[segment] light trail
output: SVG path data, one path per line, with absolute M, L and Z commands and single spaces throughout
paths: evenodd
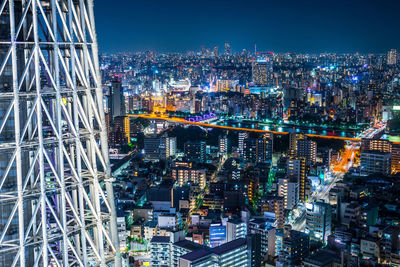
M 161 120 L 175 122 L 185 124 L 189 124 L 206 127 L 218 128 L 230 130 L 241 131 L 245 131 L 263 133 L 272 133 L 276 134 L 285 135 L 289 134 L 289 132 L 274 131 L 257 129 L 246 128 L 227 126 L 221 125 L 217 125 L 201 122 L 196 122 L 188 121 L 182 118 L 176 117 L 168 117 L 164 115 L 144 114 L 128 114 L 125 116 L 136 118 L 156 119 Z M 321 138 L 330 139 L 345 140 L 349 141 L 360 142 L 361 138 L 344 137 L 338 136 L 331 136 L 312 134 L 305 134 L 309 137 Z M 400 142 L 391 142 L 395 144 L 400 144 Z

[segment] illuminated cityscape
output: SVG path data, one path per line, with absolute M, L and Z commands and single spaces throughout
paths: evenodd
M 390 30 L 400 25 L 391 13 L 400 10 L 400 2 L 394 4 L 338 0 L 336 4 L 313 0 L 308 3 L 291 0 L 285 5 L 271 1 L 207 0 L 203 2 L 163 1 L 119 1 L 112 9 L 106 0 L 2 0 L 0 7 L 0 211 L 0 266 L 150 266 L 154 267 L 237 266 L 317 267 L 400 266 L 400 54 L 400 38 Z M 377 21 L 365 21 L 366 14 L 376 15 Z

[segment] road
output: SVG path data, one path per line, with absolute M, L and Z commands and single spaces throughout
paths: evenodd
M 354 143 L 350 143 L 352 144 L 347 145 L 345 150 L 342 154 L 339 162 L 335 163 L 332 168 L 333 172 L 333 180 L 323 186 L 319 191 L 313 192 L 307 202 L 311 203 L 317 201 L 321 200 L 327 202 L 329 201 L 329 193 L 331 189 L 335 186 L 338 181 L 342 180 L 344 175 L 349 169 L 353 164 L 354 157 L 358 148 L 358 144 Z M 298 218 L 292 226 L 292 230 L 302 231 L 305 229 L 306 223 L 306 211 L 304 207 L 304 208 L 300 214 Z

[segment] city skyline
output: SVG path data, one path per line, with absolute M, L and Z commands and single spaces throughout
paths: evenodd
M 96 20 L 100 50 L 104 52 L 124 51 L 129 52 L 152 50 L 159 52 L 175 52 L 198 51 L 202 45 L 212 48 L 216 46 L 223 48 L 225 42 L 230 42 L 235 53 L 244 49 L 253 51 L 256 43 L 259 51 L 307 53 L 335 52 L 340 53 L 383 53 L 392 48 L 400 49 L 400 36 L 395 32 L 400 26 L 400 21 L 396 16 L 400 11 L 400 3 L 396 1 L 316 1 L 312 0 L 300 3 L 291 0 L 279 2 L 251 0 L 244 5 L 242 1 L 193 1 L 187 2 L 178 0 L 165 2 L 155 0 L 151 1 L 123 3 L 124 8 L 116 8 L 116 12 L 109 12 L 109 7 L 104 0 L 95 2 Z M 122 6 L 122 1 L 118 0 L 114 6 Z

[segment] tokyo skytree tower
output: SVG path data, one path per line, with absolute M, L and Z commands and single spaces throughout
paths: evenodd
M 112 182 L 109 161 L 97 43 L 93 10 L 93 0 L 0 0 L 0 266 L 120 266 L 120 258 Z

